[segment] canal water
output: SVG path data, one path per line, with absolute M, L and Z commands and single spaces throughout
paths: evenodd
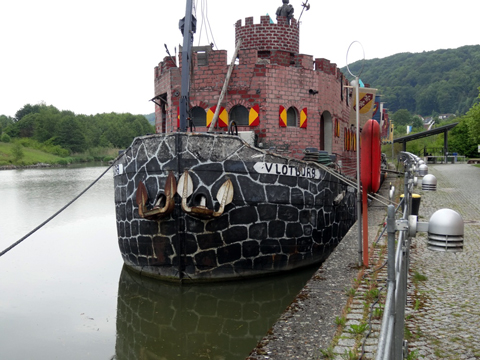
M 125 269 L 117 245 L 112 174 L 110 170 L 103 178 L 68 208 L 45 226 L 0 258 L 0 359 L 36 359 L 126 359 L 182 359 L 243 360 L 267 332 L 314 272 L 312 268 L 286 275 L 255 280 L 203 285 L 176 285 L 141 277 Z M 0 171 L 0 252 L 43 222 L 70 201 L 98 177 L 106 167 L 91 167 L 12 170 Z

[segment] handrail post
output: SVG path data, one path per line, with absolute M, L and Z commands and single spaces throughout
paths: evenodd
M 394 336 L 395 310 L 395 251 L 396 253 L 395 244 L 395 225 L 396 221 L 395 214 L 395 209 L 394 205 L 389 205 L 387 213 L 387 229 L 388 237 L 387 252 L 388 250 L 387 261 L 388 265 L 387 270 L 387 299 L 385 304 L 381 330 L 379 338 L 378 349 L 376 359 L 381 360 L 393 359 L 393 348 L 392 344 Z

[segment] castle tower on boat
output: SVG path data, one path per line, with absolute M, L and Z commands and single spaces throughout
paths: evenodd
M 239 19 L 235 25 L 235 42 L 242 41 L 224 99 L 220 105 L 218 126 L 226 131 L 229 121 L 234 120 L 241 134 L 256 146 L 300 159 L 304 158 L 305 152 L 313 149 L 322 150 L 331 155 L 337 162 L 343 174 L 354 176 L 355 160 L 353 141 L 354 129 L 348 121 L 352 102 L 347 87 L 348 81 L 336 65 L 325 59 L 299 53 L 300 29 L 296 19 L 279 16 L 275 24 L 269 16 L 260 16 L 260 23 L 254 23 L 253 17 L 246 18 L 244 24 Z M 228 69 L 227 50 L 212 50 L 211 46 L 193 47 L 190 98 L 191 120 L 196 131 L 206 131 L 215 112 Z M 156 132 L 160 133 L 177 132 L 181 70 L 169 56 L 155 68 L 155 96 L 157 100 L 156 115 Z

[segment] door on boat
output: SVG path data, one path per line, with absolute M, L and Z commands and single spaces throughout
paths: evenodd
M 156 130 L 157 133 L 166 133 L 167 131 L 167 94 L 163 94 L 157 98 L 159 98 L 158 106 L 157 109 L 160 108 L 160 124 L 157 123 Z
M 327 111 L 324 111 L 321 116 L 320 127 L 320 149 L 326 151 L 331 155 L 333 148 L 332 146 L 333 142 L 333 123 L 331 114 Z

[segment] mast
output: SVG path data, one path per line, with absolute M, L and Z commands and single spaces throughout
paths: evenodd
M 187 120 L 190 102 L 190 72 L 191 56 L 193 40 L 193 35 L 196 30 L 196 20 L 192 13 L 193 8 L 193 4 L 192 0 L 186 0 L 186 13 L 185 18 L 180 20 L 179 27 L 182 32 L 183 36 L 182 61 L 182 68 L 180 108 L 180 131 L 184 133 L 187 129 Z

